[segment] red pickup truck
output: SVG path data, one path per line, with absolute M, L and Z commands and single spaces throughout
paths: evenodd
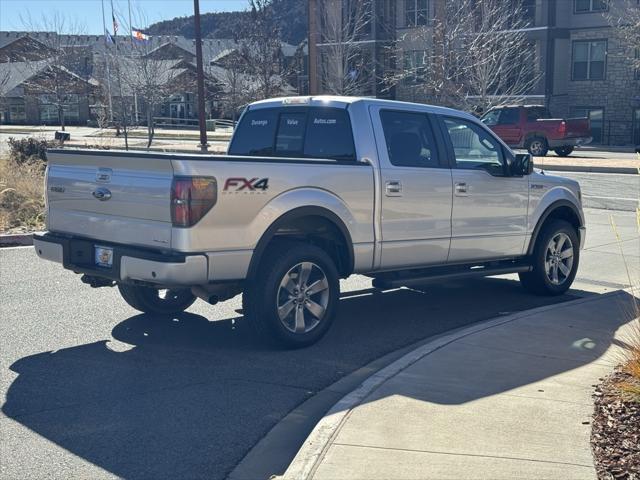
M 571 154 L 575 146 L 587 144 L 592 140 L 589 118 L 554 119 L 545 106 L 501 106 L 492 109 L 482 116 L 481 121 L 490 128 L 506 143 L 513 148 L 526 148 L 531 155 L 538 156 L 545 156 L 551 148 L 559 156 L 565 157 Z

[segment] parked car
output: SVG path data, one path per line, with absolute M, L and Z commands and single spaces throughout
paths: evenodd
M 575 181 L 534 172 L 530 154 L 516 154 L 472 115 L 445 108 L 371 99 L 336 97 L 298 97 L 260 101 L 249 106 L 239 121 L 226 156 L 90 150 L 49 150 L 46 180 L 48 232 L 33 237 L 38 256 L 60 263 L 94 287 L 117 286 L 125 301 L 138 311 L 174 315 L 189 307 L 198 297 L 213 305 L 243 292 L 244 314 L 261 337 L 291 348 L 308 345 L 323 337 L 333 321 L 339 301 L 339 279 L 358 273 L 372 277 L 375 288 L 391 288 L 466 277 L 518 273 L 523 286 L 538 294 L 557 295 L 567 291 L 574 279 L 586 233 L 579 186 Z
M 559 156 L 566 157 L 572 153 L 575 146 L 589 144 L 592 140 L 589 118 L 558 119 L 552 117 L 547 108 L 543 106 L 505 106 L 493 108 L 483 115 L 481 121 L 490 128 L 506 143 L 513 148 L 526 148 L 533 156 L 546 156 L 550 148 Z

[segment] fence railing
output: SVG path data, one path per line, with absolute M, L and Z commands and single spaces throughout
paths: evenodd
M 154 117 L 154 124 L 156 128 L 173 129 L 198 129 L 199 125 L 198 119 L 179 118 L 171 117 Z M 225 119 L 206 119 L 207 130 L 214 131 L 219 128 L 230 129 L 234 129 L 237 123 L 236 121 Z
M 640 143 L 640 138 L 636 138 L 640 135 L 640 132 L 634 131 L 634 127 L 633 122 L 629 121 L 613 120 L 605 120 L 602 129 L 601 140 L 600 144 L 605 145 L 632 145 Z M 639 127 L 635 126 L 636 131 Z M 596 143 L 594 138 L 594 144 Z

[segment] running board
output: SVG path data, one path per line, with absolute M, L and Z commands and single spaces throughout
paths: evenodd
M 534 268 L 530 265 L 512 265 L 501 267 L 485 267 L 481 266 L 473 267 L 464 270 L 456 269 L 455 271 L 445 272 L 440 269 L 437 273 L 417 275 L 415 276 L 399 276 L 395 278 L 383 277 L 377 277 L 373 279 L 372 284 L 375 288 L 384 289 L 398 288 L 404 286 L 422 285 L 428 283 L 443 281 L 507 274 L 529 272 Z

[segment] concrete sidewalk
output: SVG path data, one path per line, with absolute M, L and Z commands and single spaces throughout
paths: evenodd
M 523 312 L 476 325 L 426 344 L 371 377 L 356 390 L 345 397 L 319 422 L 284 475 L 286 479 L 342 480 L 353 479 L 561 479 L 566 480 L 596 478 L 589 441 L 593 386 L 617 364 L 624 354 L 625 340 L 632 328 L 632 296 L 623 290 Z

